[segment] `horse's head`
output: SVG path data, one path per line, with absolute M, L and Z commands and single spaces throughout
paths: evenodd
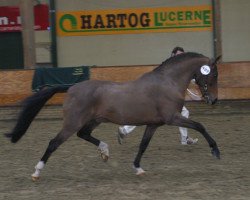
M 207 103 L 211 104 L 215 104 L 217 100 L 218 96 L 218 90 L 217 81 L 218 77 L 217 64 L 218 60 L 222 57 L 220 56 L 218 56 L 214 61 L 210 60 L 209 63 L 202 66 L 196 72 L 194 77 L 196 82 L 197 83 L 202 94 L 202 95 Z

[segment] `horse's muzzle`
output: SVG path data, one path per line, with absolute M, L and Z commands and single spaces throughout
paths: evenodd
M 219 99 L 215 98 L 212 98 L 206 95 L 204 98 L 207 104 L 214 105 L 217 101 Z

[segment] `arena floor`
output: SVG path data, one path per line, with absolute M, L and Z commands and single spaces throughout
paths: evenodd
M 16 144 L 11 144 L 2 134 L 11 130 L 15 122 L 15 116 L 20 107 L 0 107 L 0 116 L 1 137 L 0 142 L 1 149 L 0 154 L 0 200 L 35 200 L 77 200 L 81 199 L 88 200 L 145 200 L 149 199 L 164 200 L 250 200 L 250 101 L 222 101 L 212 107 L 203 103 L 186 103 L 190 111 L 190 118 L 202 123 L 207 129 L 211 136 L 216 140 L 221 152 L 221 160 L 217 160 L 211 156 L 208 145 L 202 136 L 197 132 L 190 130 L 190 137 L 196 137 L 200 140 L 197 145 L 189 146 L 180 146 L 178 128 L 166 126 L 159 127 L 142 159 L 141 166 L 148 172 L 143 176 L 136 176 L 132 168 L 132 163 L 137 152 L 139 143 L 143 133 L 144 127 L 139 127 L 128 137 L 122 146 L 117 143 L 116 135 L 117 125 L 109 124 L 103 124 L 94 131 L 93 135 L 109 144 L 110 148 L 110 158 L 108 162 L 104 163 L 97 152 L 96 147 L 78 138 L 75 134 L 53 154 L 41 174 L 41 180 L 32 183 L 31 175 L 34 171 L 34 167 L 44 152 L 50 139 L 54 137 L 60 129 L 62 122 L 60 106 L 47 106 L 38 116 L 24 137 Z

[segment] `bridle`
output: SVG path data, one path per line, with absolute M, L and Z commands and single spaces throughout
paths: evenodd
M 204 90 L 203 94 L 203 97 L 208 97 L 208 89 L 207 84 L 206 82 L 203 86 L 203 92 Z
M 214 60 L 216 61 L 211 61 L 207 64 L 204 65 L 199 68 L 200 69 L 199 73 L 197 70 L 193 77 L 195 80 L 197 85 L 199 86 L 202 96 L 208 104 L 209 103 L 213 104 L 218 100 L 212 94 L 212 97 L 208 90 L 208 85 L 210 88 L 210 85 L 209 80 L 213 81 L 217 80 L 216 81 L 217 84 L 218 73 L 216 63 L 217 65 L 217 61 L 222 57 L 220 56 L 219 56 Z M 213 86 L 213 83 L 210 84 L 212 84 L 211 87 Z M 216 78 L 216 79 L 213 78 L 217 77 Z M 217 85 L 216 86 L 217 88 Z
M 208 82 L 207 84 L 208 75 L 200 75 L 204 78 L 202 78 L 203 81 L 202 82 L 204 81 L 204 83 L 202 83 L 198 80 L 197 81 L 197 77 L 195 74 L 194 78 L 197 85 L 201 88 L 202 88 L 201 93 L 202 93 L 202 97 L 207 98 L 208 98 L 209 94 L 208 96 Z

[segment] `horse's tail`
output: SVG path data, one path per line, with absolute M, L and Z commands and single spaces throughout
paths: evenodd
M 5 136 L 11 139 L 11 142 L 16 143 L 25 133 L 36 116 L 45 104 L 54 94 L 59 93 L 65 92 L 67 91 L 69 87 L 62 86 L 58 86 L 56 87 L 48 88 L 40 91 L 25 99 L 22 104 L 23 108 L 18 117 L 16 125 L 12 131 L 11 133 L 5 134 Z

